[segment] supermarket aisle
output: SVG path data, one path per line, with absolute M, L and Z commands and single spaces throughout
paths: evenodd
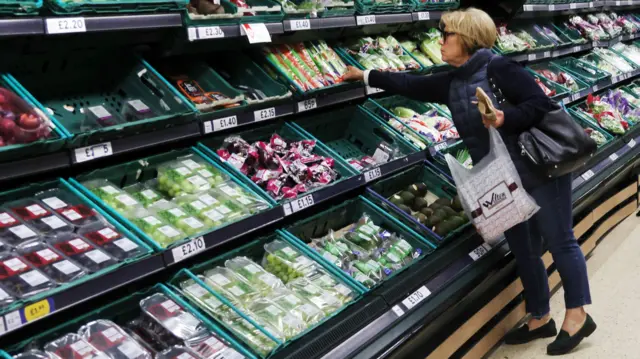
M 570 359 L 637 358 L 640 350 L 640 309 L 640 262 L 637 257 L 640 252 L 640 219 L 634 215 L 626 219 L 604 239 L 587 262 L 591 281 L 592 296 L 594 304 L 588 308 L 598 325 L 598 330 L 590 337 L 574 352 L 561 358 Z M 554 339 L 550 338 L 519 346 L 508 346 L 502 345 L 488 359 L 528 359 L 549 358 L 546 354 L 546 345 Z M 560 326 L 563 318 L 563 291 L 559 290 L 552 298 L 551 304 L 553 316 Z

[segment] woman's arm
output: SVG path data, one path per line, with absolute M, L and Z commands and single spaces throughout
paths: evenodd
M 449 93 L 450 75 L 446 72 L 425 76 L 414 75 L 402 73 L 383 72 L 373 70 L 365 73 L 364 79 L 366 84 L 372 87 L 379 88 L 394 94 L 399 94 L 418 101 L 432 102 L 444 104 L 448 104 Z
M 520 133 L 529 129 L 535 125 L 543 118 L 545 114 L 554 109 L 554 106 L 552 102 L 535 81 L 534 77 L 518 63 L 507 58 L 501 57 L 497 57 L 491 63 L 490 74 L 502 92 L 505 98 L 512 105 L 503 109 L 504 113 L 504 123 L 501 128 L 509 132 L 516 133 Z

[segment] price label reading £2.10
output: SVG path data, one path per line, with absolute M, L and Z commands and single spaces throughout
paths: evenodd
M 85 147 L 75 149 L 75 157 L 76 163 L 79 163 L 88 161 L 103 157 L 109 156 L 113 154 L 112 146 L 110 142 L 103 143 Z
M 415 306 L 428 297 L 431 293 L 424 285 L 417 290 L 406 298 L 406 299 L 402 301 L 403 305 L 409 310 Z
M 85 19 L 81 17 L 77 17 L 73 18 L 46 18 L 46 30 L 48 34 L 57 34 L 70 33 L 85 32 L 87 31 L 85 21 Z
M 298 102 L 298 112 L 302 112 L 317 108 L 317 103 L 315 98 L 311 98 L 313 99 L 310 99 Z
M 178 262 L 194 255 L 202 251 L 206 248 L 204 240 L 202 236 L 200 236 L 184 244 L 172 249 L 172 254 L 174 262 Z

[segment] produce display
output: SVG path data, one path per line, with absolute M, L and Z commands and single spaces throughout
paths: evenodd
M 602 145 L 606 144 L 607 140 L 605 136 L 599 132 L 587 127 L 587 128 L 584 129 L 586 134 L 590 136 L 589 137 L 595 141 L 598 147 L 602 146 Z
M 158 178 L 135 184 L 121 189 L 109 180 L 103 179 L 88 180 L 82 184 L 107 205 L 130 221 L 162 247 L 167 247 L 178 241 L 235 221 L 268 208 L 267 203 L 244 190 L 227 176 L 198 156 L 191 155 L 158 165 Z
M 33 142 L 42 139 L 48 138 L 50 134 L 52 126 L 49 120 L 42 112 L 28 104 L 28 103 L 13 92 L 0 86 L 0 147 L 16 144 L 21 144 Z
M 205 15 L 224 14 L 225 10 L 223 6 L 219 3 L 215 3 L 214 1 L 206 0 L 191 0 L 187 5 L 187 10 L 190 15 Z
M 347 72 L 346 65 L 333 49 L 323 40 L 317 40 L 310 42 L 278 45 L 263 47 L 262 51 L 266 59 L 290 82 L 299 90 L 303 92 L 328 87 L 343 82 L 342 76 Z
M 640 49 L 634 44 L 629 45 L 622 43 L 617 43 L 610 48 L 617 53 L 621 54 L 632 61 L 635 65 L 640 66 Z
M 565 24 L 567 27 L 572 28 L 580 32 L 582 36 L 592 41 L 608 40 L 610 36 L 603 28 L 597 25 L 597 19 L 595 24 L 582 18 L 581 16 L 577 15 L 572 15 Z
M 621 57 L 619 55 L 608 49 L 600 48 L 595 48 L 592 52 L 581 57 L 582 60 L 591 64 L 599 69 L 607 72 L 614 76 L 634 71 L 634 67 Z
M 548 97 L 552 97 L 556 95 L 557 93 L 557 91 L 555 89 L 551 88 L 548 87 L 546 83 L 542 81 L 539 77 L 535 77 L 534 79 L 535 81 L 542 90 Z
M 399 121 L 394 118 L 389 119 L 389 124 L 400 132 L 411 141 L 420 145 L 424 148 L 429 144 L 435 144 L 443 141 L 459 139 L 460 135 L 450 119 L 439 115 L 437 109 L 432 109 L 422 114 L 420 114 L 406 107 L 396 107 L 391 110 L 395 116 L 399 119 Z M 421 138 L 417 138 L 414 134 L 407 130 L 407 126 L 427 140 L 427 145 Z
M 435 65 L 441 65 L 445 62 L 441 59 L 440 42 L 442 38 L 442 34 L 437 28 L 432 28 L 425 32 L 413 32 L 409 34 L 410 39 L 405 39 L 399 43 L 406 51 L 410 52 L 413 57 L 425 68 L 431 67 Z
M 624 134 L 629 125 L 622 117 L 616 108 L 608 102 L 602 100 L 600 97 L 590 94 L 587 99 L 586 103 L 587 107 L 587 116 L 595 119 L 602 128 L 613 134 L 620 135 Z
M 640 122 L 640 110 L 636 108 L 636 107 L 629 103 L 628 99 L 629 95 L 621 89 L 613 89 L 615 90 L 610 90 L 601 96 L 601 100 L 608 103 L 613 106 L 624 119 L 628 124 L 629 126 L 633 126 L 639 122 Z
M 169 76 L 169 78 L 180 92 L 200 111 L 211 111 L 236 107 L 240 106 L 240 105 L 243 100 L 243 96 L 230 97 L 220 91 L 220 89 L 207 87 L 206 91 L 199 82 L 185 74 L 180 73 Z M 190 66 L 192 64 L 186 64 L 186 66 Z
M 531 46 L 510 30 L 508 29 L 506 25 L 498 26 L 498 38 L 496 44 L 497 49 L 503 53 L 507 53 L 518 52 L 528 50 Z
M 420 65 L 400 44 L 392 35 L 385 37 L 378 37 L 374 39 L 370 37 L 364 37 L 352 42 L 347 45 L 347 51 L 363 68 L 371 70 L 390 71 L 404 71 L 420 69 Z
M 299 194 L 328 185 L 339 179 L 340 174 L 333 169 L 334 162 L 333 158 L 320 156 L 314 153 L 316 140 L 289 141 L 274 133 L 268 143 L 260 141 L 250 144 L 238 136 L 232 136 L 225 139 L 223 147 L 217 150 L 217 154 L 225 161 L 239 170 L 267 192 L 270 196 L 277 200 L 296 198 Z
M 465 149 L 458 150 L 455 155 L 456 160 L 460 163 L 465 167 L 469 169 L 473 168 L 473 162 L 470 155 L 469 151 L 465 147 Z
M 564 71 L 560 71 L 555 68 L 547 68 L 545 69 L 536 70 L 536 74 L 537 73 L 551 81 L 558 83 L 569 89 L 573 92 L 580 90 L 580 87 L 572 75 Z

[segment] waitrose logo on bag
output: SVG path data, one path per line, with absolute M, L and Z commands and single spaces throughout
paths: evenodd
M 483 214 L 485 218 L 489 218 L 513 202 L 513 197 L 510 189 L 505 182 L 502 182 L 493 188 L 478 199 L 478 202 L 482 210 L 482 214 Z

